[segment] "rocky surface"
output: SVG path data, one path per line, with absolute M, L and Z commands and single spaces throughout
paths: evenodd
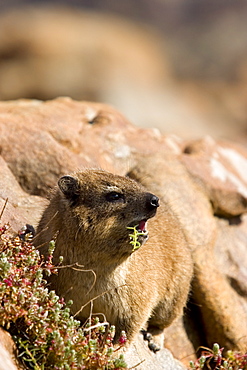
M 247 195 L 247 189 L 246 185 L 247 179 L 247 155 L 246 150 L 241 150 L 241 148 L 237 147 L 232 143 L 216 142 L 209 136 L 204 139 L 190 143 L 184 149 L 184 153 L 189 155 L 182 156 L 182 161 L 185 165 L 187 169 L 194 179 L 202 188 L 213 205 L 214 213 L 219 216 L 225 216 L 227 217 L 238 216 L 247 211 L 247 205 L 246 201 Z
M 4 102 L 0 103 L 0 132 L 1 137 L 0 150 L 2 156 L 24 190 L 33 195 L 47 195 L 49 189 L 55 185 L 58 177 L 67 172 L 71 172 L 83 166 L 92 167 L 101 167 L 111 171 L 117 170 L 122 175 L 135 163 L 135 152 L 141 152 L 147 155 L 152 154 L 160 148 L 177 150 L 178 145 L 173 137 L 167 140 L 160 135 L 159 131 L 155 129 L 145 130 L 133 127 L 122 115 L 110 107 L 106 109 L 103 104 L 91 103 L 82 103 L 74 101 L 69 98 L 60 98 L 51 102 L 31 101 L 21 100 L 17 102 Z M 11 129 L 6 123 L 11 121 Z
M 245 350 L 247 345 L 247 261 L 246 256 L 247 234 L 247 218 L 246 214 L 247 190 L 246 168 L 247 164 L 247 150 L 234 143 L 217 141 L 207 137 L 197 141 L 182 140 L 175 136 L 164 136 L 154 129 L 142 129 L 134 126 L 119 113 L 107 105 L 74 101 L 68 98 L 61 98 L 46 102 L 23 100 L 0 103 L 0 166 L 1 170 L 0 187 L 0 207 L 9 199 L 1 218 L 2 222 L 10 221 L 14 229 L 18 229 L 28 222 L 35 226 L 44 207 L 51 188 L 55 185 L 58 177 L 86 166 L 101 167 L 119 174 L 126 174 L 140 181 L 164 201 L 168 202 L 178 216 L 185 234 L 191 247 L 195 266 L 193 283 L 188 305 L 183 318 L 172 324 L 165 332 L 165 347 L 170 350 L 175 358 L 188 365 L 189 359 L 195 358 L 195 351 L 198 346 L 211 346 L 215 341 L 227 349 Z M 136 369 L 181 369 L 182 365 L 172 359 L 170 352 L 163 350 L 155 356 L 147 351 L 146 343 L 139 339 L 125 356 L 132 367 L 145 359 Z
M 124 351 L 123 353 L 130 369 L 135 368 L 133 369 L 140 370 L 186 370 L 186 367 L 180 362 L 173 357 L 171 353 L 168 349 L 164 348 L 155 354 L 148 349 L 147 343 L 143 341 L 142 335 L 141 334 L 126 352 Z
M 0 174 L 1 172 L 0 181 L 0 207 L 1 221 L 2 223 L 9 222 L 14 230 L 18 230 L 26 223 L 30 223 L 30 218 L 35 225 L 40 217 L 40 210 L 45 204 L 45 200 L 39 197 L 28 194 L 24 191 L 22 189 L 14 175 L 9 168 L 7 163 L 4 160 L 0 155 Z M 5 210 L 2 212 L 3 208 Z
M 15 360 L 16 352 L 16 348 L 13 342 L 9 333 L 0 328 L 0 370 L 21 370 L 21 369 L 18 365 Z

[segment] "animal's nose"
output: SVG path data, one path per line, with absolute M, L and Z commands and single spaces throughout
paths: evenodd
M 159 207 L 159 198 L 156 196 L 150 193 L 148 195 L 148 204 L 150 208 L 155 208 Z

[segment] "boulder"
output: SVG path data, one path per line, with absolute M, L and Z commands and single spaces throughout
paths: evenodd
M 246 199 L 247 180 L 244 171 L 247 165 L 247 151 L 234 143 L 218 141 L 208 137 L 195 142 L 181 139 L 172 135 L 161 135 L 157 129 L 144 129 L 133 126 L 124 116 L 111 107 L 103 104 L 77 101 L 67 98 L 60 98 L 46 102 L 27 100 L 0 102 L 0 131 L 1 135 L 0 152 L 0 167 L 2 175 L 0 181 L 0 205 L 2 209 L 7 197 L 9 201 L 2 213 L 2 222 L 10 221 L 15 231 L 27 223 L 36 225 L 44 207 L 51 188 L 55 185 L 59 176 L 75 171 L 83 167 L 99 167 L 120 174 L 127 174 L 140 182 L 169 205 L 179 218 L 181 226 L 190 246 L 194 261 L 194 277 L 185 315 L 165 330 L 165 349 L 155 355 L 149 353 L 144 342 L 140 338 L 126 354 L 132 367 L 146 358 L 146 361 L 139 365 L 139 369 L 150 369 L 151 364 L 155 364 L 155 369 L 175 369 L 184 366 L 176 362 L 168 365 L 172 355 L 188 366 L 189 359 L 195 359 L 195 351 L 199 345 L 210 346 L 217 341 L 224 349 L 245 350 L 247 345 L 247 290 L 246 286 L 247 268 L 246 252 L 247 236 Z
M 112 108 L 104 104 L 74 101 L 69 98 L 61 98 L 45 102 L 24 100 L 0 103 L 0 133 L 1 137 L 0 152 L 22 188 L 29 193 L 35 195 L 47 195 L 60 176 L 83 167 L 100 167 L 123 174 L 134 164 L 134 154 L 140 152 L 149 155 L 155 152 L 164 146 L 176 150 L 178 145 L 172 138 L 166 142 L 157 129 L 145 130 L 132 126 L 122 115 Z

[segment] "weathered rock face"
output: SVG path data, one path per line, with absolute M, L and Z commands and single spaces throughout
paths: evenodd
M 246 165 L 247 161 L 247 155 L 246 150 L 242 150 L 233 144 L 221 142 L 216 143 L 212 138 L 206 137 L 205 139 L 188 144 L 184 149 L 184 153 L 188 154 L 182 157 L 182 161 L 185 165 L 189 172 L 195 180 L 203 189 L 213 206 L 215 215 L 230 217 L 238 216 L 247 211 L 247 205 L 246 201 L 247 195 L 247 189 L 246 185 L 247 177 L 247 169 Z
M 200 345 L 209 346 L 216 342 L 227 349 L 247 349 L 247 261 L 246 257 L 247 231 L 246 205 L 247 197 L 247 180 L 244 172 L 247 165 L 247 150 L 232 143 L 214 141 L 209 137 L 196 142 L 183 141 L 173 136 L 162 136 L 157 130 L 136 128 L 111 107 L 101 104 L 74 101 L 67 98 L 60 98 L 55 100 L 45 102 L 24 100 L 0 103 L 1 158 L 0 199 L 1 208 L 8 197 L 8 202 L 2 216 L 2 222 L 10 221 L 14 229 L 18 229 L 27 222 L 35 225 L 46 203 L 44 198 L 56 183 L 59 176 L 75 171 L 83 167 L 99 167 L 120 174 L 129 174 L 167 202 L 180 219 L 181 226 L 191 247 L 194 260 L 194 277 L 188 305 L 184 317 L 170 326 L 165 333 L 165 345 L 177 358 L 188 364 L 189 358 L 193 358 L 195 349 Z M 165 351 L 153 358 L 154 354 L 147 354 L 144 344 L 139 341 L 127 355 L 131 364 L 138 363 L 136 353 L 142 353 L 139 357 L 141 362 L 143 356 L 147 361 L 158 361 L 160 368 L 174 369 L 177 367 L 163 367 Z M 150 369 L 142 363 L 139 369 Z
M 5 102 L 0 103 L 0 131 L 1 139 L 0 148 L 2 156 L 24 190 L 35 195 L 46 195 L 51 187 L 55 185 L 58 177 L 65 173 L 72 172 L 81 167 L 101 167 L 111 171 L 116 170 L 123 175 L 133 164 L 134 152 L 142 152 L 149 155 L 164 145 L 165 140 L 157 130 L 151 129 L 147 131 L 133 127 L 122 115 L 111 108 L 101 104 L 91 103 L 80 103 L 67 98 L 61 98 L 50 102 L 33 101 Z M 169 143 L 165 146 L 174 145 Z
M 14 230 L 18 230 L 27 223 L 31 221 L 36 224 L 40 217 L 40 208 L 45 207 L 45 200 L 40 197 L 31 195 L 24 192 L 15 177 L 2 157 L 0 155 L 0 174 L 1 172 L 0 181 L 0 213 L 2 213 L 1 219 L 1 223 L 9 222 Z

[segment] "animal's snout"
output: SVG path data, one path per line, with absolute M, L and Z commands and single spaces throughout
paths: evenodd
M 156 196 L 150 193 L 148 193 L 147 196 L 147 205 L 149 209 L 157 209 L 155 208 L 159 207 L 159 198 Z

